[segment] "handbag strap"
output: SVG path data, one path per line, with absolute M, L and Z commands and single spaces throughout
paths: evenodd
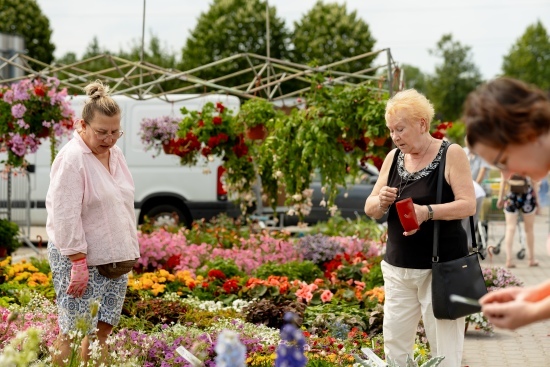
M 447 150 L 451 144 L 449 144 L 443 149 L 441 159 L 439 164 L 436 197 L 436 204 L 440 204 L 442 199 L 442 191 L 445 168 L 446 160 L 446 154 Z M 438 263 L 439 261 L 438 251 L 439 247 L 439 239 L 440 223 L 436 220 L 434 224 L 433 253 L 432 262 Z M 471 234 L 473 250 L 483 257 L 478 251 L 474 228 L 474 223 L 473 216 L 469 216 L 469 225 Z

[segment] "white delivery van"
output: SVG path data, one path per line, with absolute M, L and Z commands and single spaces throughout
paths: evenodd
M 160 219 L 175 219 L 174 212 L 178 219 L 189 227 L 194 219 L 204 218 L 208 219 L 223 212 L 233 215 L 237 213 L 236 207 L 228 200 L 221 181 L 223 171 L 221 159 L 191 167 L 180 165 L 179 157 L 161 152 L 157 157 L 153 157 L 154 151 L 145 151 L 140 138 L 140 124 L 144 118 L 155 118 L 167 115 L 182 117 L 180 109 L 184 106 L 189 110 L 200 110 L 206 102 L 221 102 L 235 114 L 239 111 L 240 102 L 237 97 L 225 95 L 165 95 L 170 102 L 160 99 L 136 100 L 126 96 L 112 96 L 122 109 L 121 126 L 125 135 L 116 143 L 123 151 L 135 183 L 135 206 L 137 222 L 142 224 L 145 217 Z M 29 163 L 30 186 L 31 226 L 45 226 L 47 216 L 45 205 L 45 200 L 49 184 L 50 164 L 50 145 L 49 140 L 43 143 L 37 152 L 26 156 Z M 76 117 L 80 118 L 86 96 L 74 96 L 70 101 Z M 205 169 L 212 173 L 204 173 Z

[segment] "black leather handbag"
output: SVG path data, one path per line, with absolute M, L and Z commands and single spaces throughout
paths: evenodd
M 478 257 L 484 258 L 478 251 L 475 234 L 473 217 L 470 215 L 470 229 L 472 236 L 472 244 L 473 250 L 469 255 L 450 261 L 440 262 L 438 254 L 439 242 L 439 221 L 435 221 L 434 226 L 434 232 L 432 266 L 432 307 L 435 318 L 452 320 L 478 312 L 480 308 L 465 304 L 452 302 L 449 295 L 453 294 L 478 300 L 480 298 L 487 293 L 487 290 Z M 442 191 L 442 182 L 444 177 L 446 154 L 447 147 L 443 152 L 439 167 L 436 200 L 436 204 L 441 203 Z

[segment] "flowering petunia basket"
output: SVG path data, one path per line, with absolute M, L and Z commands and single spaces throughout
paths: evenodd
M 36 151 L 44 139 L 50 139 L 51 144 L 52 162 L 55 156 L 59 137 L 69 134 L 73 127 L 73 119 L 74 113 L 67 98 L 67 88 L 59 89 L 59 81 L 55 77 L 44 80 L 37 78 L 32 80 L 26 79 L 13 84 L 0 86 L 0 150 L 7 152 L 8 159 L 3 162 L 6 166 L 13 167 L 26 166 L 25 156 Z

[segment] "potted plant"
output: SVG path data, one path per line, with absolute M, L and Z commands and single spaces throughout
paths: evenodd
M 46 81 L 37 78 L 32 80 L 26 79 L 14 84 L 0 86 L 0 148 L 6 149 L 8 154 L 7 165 L 14 167 L 26 166 L 25 155 L 36 152 L 43 139 L 49 138 L 51 143 L 51 162 L 55 157 L 57 150 L 57 137 L 69 134 L 73 127 L 73 122 L 72 118 L 74 114 L 67 99 L 67 92 L 66 88 L 58 90 L 59 80 L 50 77 Z
M 7 219 L 0 219 L 0 258 L 9 255 L 22 245 L 19 239 L 19 226 L 14 222 L 10 221 Z
M 246 137 L 251 140 L 264 140 L 268 134 L 269 130 L 272 125 L 272 119 L 276 116 L 276 112 L 274 108 L 273 104 L 263 99 L 255 98 L 249 100 L 244 103 L 236 117 L 238 126 L 244 128 Z
M 142 142 L 145 146 L 146 151 L 153 149 L 156 151 L 156 157 L 160 154 L 162 148 L 166 154 L 175 154 L 175 148 L 178 144 L 173 142 L 176 137 L 176 134 L 178 129 L 178 125 L 181 119 L 179 119 L 174 116 L 162 116 L 157 118 L 144 118 L 140 125 L 140 137 Z

